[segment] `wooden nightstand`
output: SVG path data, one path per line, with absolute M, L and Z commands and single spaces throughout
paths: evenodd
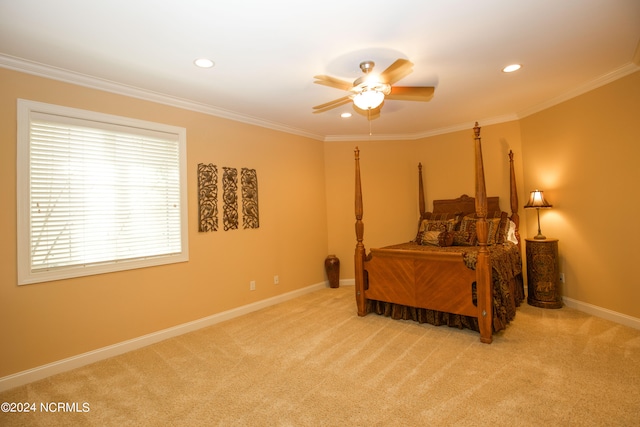
M 561 308 L 563 305 L 560 288 L 560 279 L 558 253 L 558 239 L 549 239 L 539 240 L 526 238 L 526 245 L 527 276 L 528 286 L 528 296 L 527 301 L 529 305 L 544 308 Z

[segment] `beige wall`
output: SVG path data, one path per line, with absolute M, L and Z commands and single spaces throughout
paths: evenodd
M 412 141 L 320 142 L 201 114 L 0 69 L 0 182 L 2 238 L 0 244 L 0 369 L 1 377 L 324 281 L 322 262 L 327 253 L 335 253 L 342 260 L 341 279 L 353 279 L 354 227 L 354 147 L 360 148 L 364 197 L 365 244 L 367 248 L 410 240 L 415 233 L 418 215 L 417 192 L 417 162 L 423 163 L 428 208 L 433 200 L 473 193 L 473 135 L 471 129 Z M 18 287 L 16 283 L 16 200 L 15 179 L 16 98 L 22 98 L 187 127 L 190 259 L 187 263 Z M 507 151 L 514 150 L 523 237 L 536 235 L 536 213 L 522 209 L 529 191 L 539 186 L 555 207 L 541 214 L 543 233 L 560 239 L 561 270 L 566 274 L 565 296 L 640 319 L 640 287 L 633 269 L 634 243 L 639 237 L 640 230 L 620 221 L 640 208 L 632 186 L 640 181 L 637 119 L 640 115 L 640 73 L 636 73 L 522 120 L 482 127 L 482 137 L 488 194 L 500 196 L 502 209 L 509 210 Z M 258 175 L 260 198 L 260 229 L 197 233 L 196 164 L 202 162 L 224 166 L 256 168 Z M 257 280 L 257 291 L 248 291 L 248 281 Z M 271 285 L 274 274 L 280 275 L 280 285 Z
M 539 186 L 554 207 L 540 214 L 542 231 L 546 236 L 559 238 L 560 270 L 565 273 L 566 282 L 562 293 L 568 297 L 640 319 L 640 280 L 634 268 L 639 252 L 634 244 L 640 240 L 640 228 L 630 220 L 640 209 L 637 186 L 640 180 L 640 71 L 521 120 L 525 171 L 524 182 L 528 192 Z M 530 213 L 528 236 L 534 236 L 537 232 L 535 211 Z
M 130 339 L 294 290 L 323 282 L 325 278 L 322 262 L 327 253 L 327 231 L 323 150 L 322 142 L 188 111 L 0 69 L 0 197 L 2 201 L 0 254 L 0 377 Z M 183 127 L 187 129 L 187 153 L 190 262 L 185 263 L 23 286 L 16 286 L 16 98 L 21 98 L 114 114 Z M 197 164 L 201 162 L 240 168 L 249 167 L 258 170 L 260 229 L 224 231 L 202 233 L 197 232 Z M 249 291 L 249 280 L 257 280 L 257 290 Z M 277 274 L 281 283 L 274 286 L 272 277 Z

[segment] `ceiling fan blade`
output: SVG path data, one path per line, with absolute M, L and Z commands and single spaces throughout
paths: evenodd
M 323 85 L 343 90 L 350 90 L 353 86 L 352 82 L 345 81 L 334 77 L 323 75 L 318 75 L 313 77 L 317 80 L 314 83 Z
M 391 85 L 405 77 L 413 71 L 413 63 L 408 60 L 404 59 L 398 59 L 380 74 L 381 81 Z
M 417 101 L 425 102 L 431 100 L 434 94 L 434 87 L 424 87 L 392 86 L 391 91 L 389 95 L 385 96 L 385 99 L 392 100 Z
M 312 107 L 316 111 L 313 111 L 314 114 L 321 113 L 351 102 L 351 98 L 349 96 L 345 96 L 323 104 Z

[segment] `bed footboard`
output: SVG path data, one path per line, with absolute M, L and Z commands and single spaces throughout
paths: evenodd
M 477 316 L 478 309 L 474 302 L 474 290 L 477 272 L 466 267 L 461 253 L 431 252 L 417 253 L 410 251 L 383 249 L 372 249 L 369 257 L 365 264 L 365 298 L 370 299 L 469 316 Z

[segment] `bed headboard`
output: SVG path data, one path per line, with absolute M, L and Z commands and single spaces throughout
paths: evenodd
M 476 214 L 475 198 L 467 195 L 463 195 L 455 199 L 451 199 L 433 200 L 433 213 L 461 213 L 464 215 Z M 487 197 L 487 212 L 493 212 L 500 211 L 499 202 L 499 197 Z

